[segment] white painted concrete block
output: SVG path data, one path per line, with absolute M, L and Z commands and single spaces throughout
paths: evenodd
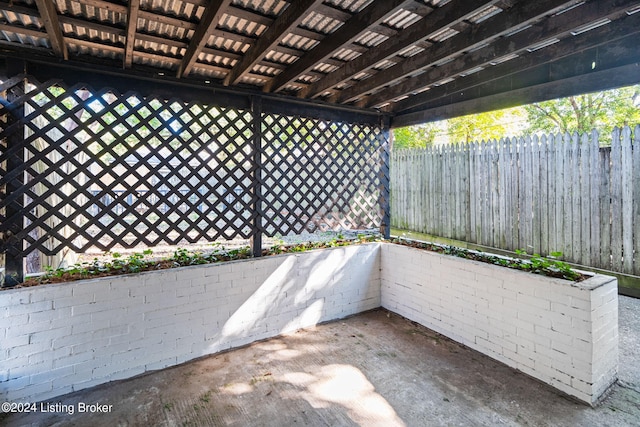
M 566 282 L 539 283 L 536 277 L 491 266 L 391 244 L 372 244 L 218 264 L 176 269 L 37 288 L 18 289 L 0 293 L 0 321 L 12 325 L 4 329 L 0 348 L 7 356 L 0 375 L 0 394 L 9 398 L 47 399 L 65 392 L 167 366 L 325 321 L 383 306 L 539 378 L 568 393 L 590 402 L 610 385 L 617 372 L 617 316 L 615 284 L 604 278 L 587 293 L 583 286 L 566 286 Z M 573 389 L 566 379 L 569 371 L 582 382 Z M 25 383 L 22 378 L 34 378 L 39 384 Z M 74 366 L 72 374 L 58 369 Z M 64 386 L 72 378 L 76 386 Z M 576 373 L 591 369 L 591 374 Z
M 617 366 L 617 285 L 614 279 L 599 275 L 577 285 L 566 281 L 529 274 L 399 246 L 384 245 L 382 250 L 381 301 L 383 306 L 489 355 L 548 383 L 573 396 L 592 404 L 615 379 Z M 421 278 L 421 286 L 416 286 L 414 268 L 411 264 L 439 265 L 448 272 L 436 283 L 427 275 Z M 425 300 L 433 299 L 434 291 L 438 292 L 440 305 L 424 304 Z M 576 387 L 566 381 L 570 377 L 592 379 L 576 383 Z M 501 334 L 500 324 L 509 325 L 509 330 Z M 601 311 L 596 307 L 612 304 Z

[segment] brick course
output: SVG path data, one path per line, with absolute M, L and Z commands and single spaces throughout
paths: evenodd
M 402 315 L 541 380 L 591 405 L 615 380 L 617 372 L 617 284 L 614 278 L 598 275 L 578 285 L 566 282 L 396 245 L 377 243 L 124 276 L 0 291 L 0 355 L 6 356 L 0 373 L 0 401 L 39 401 L 106 382 L 182 363 L 192 359 L 382 306 Z
M 382 292 L 382 306 L 490 356 L 545 382 L 582 401 L 593 405 L 617 378 L 618 331 L 617 282 L 615 278 L 598 275 L 578 284 L 558 279 L 552 279 L 469 260 L 453 258 L 435 253 L 397 245 L 383 245 L 381 250 Z M 425 274 L 416 275 L 416 265 L 425 266 Z

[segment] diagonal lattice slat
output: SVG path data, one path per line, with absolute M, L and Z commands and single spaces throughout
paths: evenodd
M 381 130 L 376 127 L 354 124 L 336 123 L 308 118 L 267 114 L 263 116 L 262 171 L 263 192 L 264 230 L 267 235 L 299 233 L 305 230 L 351 229 L 368 228 L 378 226 L 381 220 L 381 212 L 379 204 L 381 181 L 377 172 L 382 148 L 379 139 Z
M 119 95 L 110 89 L 95 90 L 83 84 L 68 87 L 60 82 L 30 82 L 24 100 L 26 135 L 25 142 L 26 154 L 23 172 L 27 178 L 23 193 L 11 197 L 24 197 L 26 222 L 21 233 L 14 238 L 26 240 L 25 254 L 37 249 L 49 255 L 68 247 L 80 253 L 93 246 L 106 251 L 117 245 L 132 247 L 142 244 L 152 246 L 163 243 L 195 242 L 220 238 L 249 237 L 253 188 L 251 168 L 253 128 L 251 112 L 183 102 L 177 99 L 163 100 L 142 97 L 134 92 Z M 0 187 L 11 176 L 1 170 Z M 4 140 L 10 129 L 2 128 L 0 140 Z M 0 210 L 9 201 L 10 197 L 0 199 Z M 16 218 L 3 218 L 2 224 L 7 224 Z
M 59 80 L 39 82 L 32 78 L 18 78 L 2 83 L 4 100 L 0 105 L 0 251 L 26 255 L 37 250 L 49 256 L 67 249 L 82 253 L 93 247 L 106 251 L 119 247 L 151 246 L 247 237 L 263 232 L 269 236 L 319 230 L 371 228 L 381 225 L 384 179 L 380 173 L 386 141 L 380 127 L 264 113 L 255 120 L 252 111 L 146 96 L 134 92 L 120 93 L 108 88 L 97 90 L 83 83 L 70 86 Z M 257 149 L 254 126 L 261 122 L 261 138 Z M 255 163 L 258 151 L 261 157 L 260 170 Z M 25 138 L 20 147 L 12 145 Z M 8 194 L 7 188 L 19 189 Z

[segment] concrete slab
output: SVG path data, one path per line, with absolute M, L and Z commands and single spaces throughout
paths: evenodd
M 562 397 L 553 389 L 488 358 L 394 314 L 380 310 L 305 330 L 132 379 L 108 384 L 61 397 L 29 414 L 0 414 L 0 425 L 15 426 L 305 426 L 625 426 L 640 426 L 640 364 L 637 359 L 640 349 L 640 300 L 620 297 L 620 380 L 600 406 L 594 409 Z M 85 412 L 93 409 L 107 412 Z

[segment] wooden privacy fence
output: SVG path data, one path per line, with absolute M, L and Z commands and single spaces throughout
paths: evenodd
M 448 145 L 416 150 L 401 150 L 391 153 L 391 226 L 507 250 L 525 249 L 529 253 L 549 254 L 561 250 L 565 261 L 640 276 L 640 125 L 632 132 L 628 127 L 613 130 L 611 147 L 600 147 L 596 130 L 583 136 L 564 134 L 505 139 L 463 145 Z

